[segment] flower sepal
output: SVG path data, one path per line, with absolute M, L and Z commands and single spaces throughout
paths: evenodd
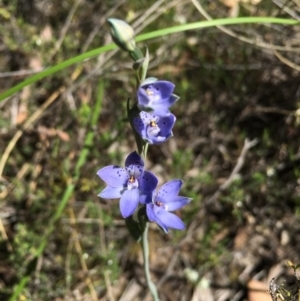
M 139 83 L 144 81 L 146 77 L 147 72 L 149 63 L 149 52 L 147 46 L 146 49 L 145 57 L 136 61 L 135 62 L 133 65 L 133 69 L 136 70 Z

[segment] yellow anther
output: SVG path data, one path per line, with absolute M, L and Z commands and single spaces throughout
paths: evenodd
M 155 121 L 151 121 L 150 124 L 151 127 L 157 127 L 158 126 L 156 122 Z
M 154 95 L 154 92 L 152 90 L 146 89 L 146 93 L 148 96 L 153 95 Z

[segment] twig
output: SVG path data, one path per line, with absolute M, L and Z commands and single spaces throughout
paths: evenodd
M 19 99 L 18 97 L 14 98 L 13 98 L 11 102 L 11 125 L 14 126 L 17 124 L 18 111 L 18 107 Z
M 66 89 L 62 85 L 59 89 L 52 93 L 45 103 L 38 109 L 27 119 L 22 128 L 22 129 L 17 131 L 7 146 L 1 158 L 0 163 L 0 179 L 2 176 L 3 170 L 6 162 L 11 152 L 19 139 L 22 135 L 25 130 L 29 128 L 29 126 L 37 120 L 42 114 L 45 110 L 53 101 L 57 99 L 60 94 Z
M 12 247 L 8 239 L 8 237 L 6 233 L 5 228 L 3 224 L 1 217 L 0 219 L 0 232 L 3 240 L 6 241 L 6 244 L 8 251 L 11 251 L 9 252 L 13 251 Z
M 17 131 L 9 143 L 4 152 L 0 160 L 0 180 L 7 160 L 12 150 L 23 133 L 32 124 L 40 118 L 45 110 L 66 90 L 66 86 L 61 86 L 61 87 L 51 94 L 49 98 L 27 119 L 22 128 L 22 129 Z M 74 81 L 80 74 L 82 70 L 83 69 L 79 67 L 73 72 L 71 76 L 71 80 Z
M 77 231 L 75 225 L 76 227 L 76 220 L 75 215 L 73 209 L 69 209 L 69 212 L 70 218 L 72 222 L 73 228 L 72 235 L 74 243 L 75 248 L 79 258 L 81 266 L 83 271 L 86 276 L 86 283 L 90 291 L 92 300 L 94 301 L 98 301 L 98 297 L 92 281 L 90 277 L 87 275 L 89 275 L 89 271 L 86 264 L 83 254 Z
M 135 30 L 135 34 L 139 32 L 146 26 L 145 23 L 150 17 L 153 13 L 157 12 L 157 11 L 159 8 L 166 0 L 161 0 L 154 2 L 154 3 L 151 7 L 147 9 L 147 11 L 142 14 L 140 18 L 133 23 L 132 26 Z
M 66 254 L 65 263 L 65 275 L 66 288 L 68 292 L 70 291 L 72 275 L 71 270 L 71 263 L 72 255 L 73 241 L 71 236 L 70 235 L 68 242 L 67 250 Z
M 298 110 L 287 110 L 274 107 L 268 107 L 258 106 L 256 107 L 255 107 L 254 111 L 257 112 L 270 113 L 274 113 L 284 115 L 296 115 L 297 111 Z
M 288 66 L 296 70 L 296 71 L 300 71 L 300 66 L 292 62 L 286 58 L 281 55 L 280 53 L 275 50 L 273 50 L 274 53 L 279 60 Z
M 245 139 L 243 148 L 240 154 L 236 164 L 234 168 L 228 178 L 217 190 L 208 201 L 205 202 L 206 205 L 208 205 L 215 201 L 220 196 L 222 192 L 228 188 L 232 183 L 242 168 L 244 164 L 246 156 L 249 150 L 253 147 L 258 143 L 258 140 L 256 139 L 250 141 L 247 139 Z M 199 221 L 201 221 L 205 215 L 206 213 L 205 207 L 203 207 L 194 218 L 188 229 L 188 231 L 186 237 L 181 241 L 180 245 L 184 245 L 184 244 L 192 239 L 193 232 L 194 232 L 198 225 Z
M 141 15 L 132 25 L 133 28 L 136 34 L 143 30 L 149 23 L 158 18 L 161 14 L 165 13 L 166 9 L 171 7 L 175 5 L 180 1 L 182 2 L 182 0 L 176 0 L 172 1 L 163 9 L 158 9 L 160 4 L 161 5 L 167 0 L 162 0 L 155 3 L 148 9 L 146 13 Z M 66 91 L 68 93 L 73 91 L 77 89 L 87 81 L 87 80 L 96 75 L 98 76 L 103 74 L 105 72 L 99 72 L 99 69 L 109 69 L 116 64 L 110 59 L 120 50 L 116 49 L 108 53 L 104 53 L 98 56 L 98 61 L 95 67 L 86 75 L 81 78 L 77 83 L 73 84 L 71 88 Z M 151 15 L 148 11 L 149 11 L 155 15 Z
M 71 9 L 68 15 L 64 25 L 61 31 L 59 39 L 56 42 L 54 46 L 54 48 L 49 56 L 49 60 L 50 62 L 61 46 L 62 43 L 70 26 L 72 19 L 79 5 L 81 4 L 82 0 L 76 0 Z
M 99 230 L 100 248 L 101 254 L 103 254 L 103 256 L 107 256 L 107 251 L 105 239 L 105 232 L 103 220 L 103 214 L 102 209 L 99 203 L 98 202 L 95 204 L 98 208 L 99 218 L 97 220 L 99 226 Z
M 237 161 L 237 163 L 230 175 L 228 179 L 221 185 L 219 189 L 223 191 L 224 190 L 228 188 L 234 180 L 236 176 L 240 171 L 244 164 L 247 152 L 258 143 L 258 139 L 254 139 L 250 141 L 246 138 L 244 142 L 244 145 L 240 155 Z
M 37 296 L 38 294 L 37 288 L 40 287 L 40 273 L 42 268 L 43 262 L 43 256 L 40 256 L 37 260 L 36 269 L 35 267 L 34 282 L 34 286 L 33 299 L 36 300 L 39 298 Z
M 13 189 L 15 185 L 15 183 L 19 182 L 26 174 L 28 171 L 30 167 L 30 165 L 29 163 L 25 163 L 18 172 L 15 178 L 16 179 L 9 183 L 8 184 L 5 188 L 0 194 L 0 200 L 5 198 Z
M 245 162 L 246 156 L 249 150 L 257 144 L 259 140 L 255 139 L 250 141 L 247 139 L 245 139 L 243 148 L 235 166 L 228 178 L 219 188 L 213 195 L 205 204 L 209 204 L 216 200 L 221 194 L 225 190 L 230 186 L 242 168 Z M 202 208 L 194 218 L 188 229 L 187 234 L 180 242 L 178 248 L 182 246 L 187 244 L 188 242 L 192 240 L 192 236 L 199 223 L 203 218 L 205 216 L 206 212 L 205 208 Z M 169 278 L 173 271 L 178 259 L 180 253 L 177 249 L 172 258 L 172 260 L 167 270 L 164 275 L 160 280 L 157 286 L 161 287 L 165 281 Z
M 256 46 L 268 49 L 275 50 L 288 51 L 299 52 L 300 48 L 294 48 L 283 46 L 275 45 L 262 42 L 247 38 L 247 37 L 236 34 L 235 32 L 229 29 L 224 26 L 216 26 L 217 28 L 230 36 L 235 38 L 243 42 L 244 42 L 255 45 Z M 208 20 L 212 20 L 212 17 L 208 14 L 200 3 L 196 0 L 191 0 L 191 1 L 201 14 L 202 15 Z
M 47 68 L 40 68 L 42 69 L 26 70 L 21 70 L 8 72 L 4 72 L 0 73 L 0 78 L 10 77 L 19 76 L 17 77 L 38 73 L 46 69 Z
M 230 175 L 227 179 L 212 196 L 206 203 L 208 205 L 216 201 L 223 191 L 227 189 L 232 183 L 236 178 L 236 177 L 242 168 L 245 162 L 245 159 L 248 151 L 258 143 L 258 140 L 256 139 L 250 141 L 246 138 L 244 142 L 244 145 L 236 164 Z
M 293 18 L 300 21 L 300 16 L 291 9 L 285 5 L 287 4 L 285 3 L 283 3 L 277 0 L 272 0 L 272 2 L 283 10 Z
M 179 255 L 180 251 L 178 250 L 176 250 L 172 257 L 171 261 L 169 262 L 168 267 L 164 274 L 164 275 L 159 281 L 157 285 L 157 288 L 160 288 L 169 277 L 173 275 L 174 268 L 178 260 Z
M 109 279 L 110 272 L 111 271 L 108 270 L 104 271 L 104 278 L 107 291 L 107 296 L 109 300 L 110 301 L 114 301 L 116 300 L 113 294 L 110 278 Z
M 126 0 L 119 0 L 112 8 L 107 11 L 107 13 L 102 16 L 101 17 L 99 21 L 97 21 L 97 24 L 93 29 L 86 40 L 81 50 L 81 52 L 85 52 L 88 48 L 95 37 L 100 29 L 106 21 L 106 19 L 114 13 L 125 1 Z

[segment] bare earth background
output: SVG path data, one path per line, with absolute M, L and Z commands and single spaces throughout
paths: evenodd
M 163 145 L 150 147 L 147 168 L 158 175 L 161 183 L 178 177 L 185 180 L 181 194 L 193 198 L 193 202 L 178 213 L 187 225 L 186 231 L 172 231 L 165 236 L 154 223 L 150 230 L 150 262 L 153 280 L 158 284 L 161 300 L 224 301 L 271 301 L 271 296 L 266 291 L 272 278 L 279 277 L 275 282 L 292 286 L 295 279 L 285 261 L 300 262 L 300 77 L 300 27 L 252 24 L 185 32 L 147 41 L 151 59 L 148 75 L 175 82 L 176 92 L 181 98 L 172 110 L 177 117 L 173 138 Z M 96 196 L 105 186 L 96 176 L 96 171 L 105 165 L 122 164 L 127 154 L 135 149 L 134 140 L 125 115 L 126 99 L 135 97 L 135 81 L 130 59 L 120 51 L 112 51 L 66 69 L 27 88 L 0 103 L 0 300 L 8 300 L 24 280 L 26 285 L 9 300 L 102 301 L 152 300 L 146 290 L 140 246 L 130 237 L 119 212 L 118 201 L 103 201 Z M 0 0 L 0 93 L 36 72 L 77 55 L 111 42 L 105 19 L 112 16 L 125 19 L 140 33 L 205 19 L 241 16 L 274 16 L 288 18 L 300 18 L 300 4 L 299 0 L 230 0 L 214 1 L 160 0 L 107 1 L 99 0 Z M 72 183 L 74 187 L 63 211 L 59 212 L 65 192 Z M 91 114 L 99 108 L 101 114 L 92 127 Z M 83 151 L 87 156 L 78 169 L 77 162 Z M 35 256 L 44 239 L 45 245 L 41 256 Z M 93 141 L 85 142 L 88 135 L 93 136 Z

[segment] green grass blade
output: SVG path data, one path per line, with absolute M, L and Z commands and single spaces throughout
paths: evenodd
M 210 27 L 222 25 L 229 25 L 246 24 L 267 23 L 287 25 L 296 25 L 300 22 L 295 20 L 290 19 L 286 19 L 267 17 L 243 17 L 241 18 L 231 18 L 203 21 L 181 25 L 163 29 L 140 35 L 136 37 L 136 41 L 143 41 L 170 34 L 191 30 L 195 30 Z M 104 46 L 82 54 L 65 61 L 47 69 L 27 79 L 4 92 L 0 96 L 0 101 L 10 96 L 19 91 L 26 86 L 36 82 L 44 78 L 68 67 L 75 64 L 103 53 L 107 52 L 116 48 L 116 44 L 111 44 Z
M 15 288 L 13 295 L 10 297 L 9 301 L 14 301 L 22 299 L 17 297 L 21 294 L 21 293 L 28 282 L 29 280 L 29 276 L 24 276 L 19 283 Z
M 294 25 L 300 24 L 300 22 L 296 20 L 270 17 L 241 17 L 237 18 L 231 18 L 210 20 L 180 25 L 159 30 L 137 36 L 136 39 L 137 42 L 151 39 L 162 36 L 190 30 L 195 30 L 209 27 L 229 25 L 246 24 L 268 23 L 271 24 Z
M 64 69 L 68 67 L 83 61 L 87 59 L 89 59 L 102 53 L 104 53 L 114 49 L 118 47 L 114 44 L 111 44 L 89 51 L 58 64 L 43 71 L 32 76 L 11 88 L 1 94 L 0 95 L 0 101 L 10 96 L 19 91 L 26 86 L 34 83 L 46 77 Z

